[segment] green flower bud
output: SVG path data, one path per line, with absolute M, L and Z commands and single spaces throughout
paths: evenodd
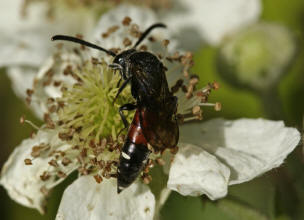
M 230 37 L 224 41 L 219 51 L 218 62 L 218 66 L 219 72 L 223 77 L 236 86 L 250 88 L 262 92 L 274 87 L 279 81 L 286 69 L 289 65 L 295 54 L 296 48 L 295 40 L 289 30 L 282 26 L 277 24 L 267 23 L 260 23 L 249 27 Z

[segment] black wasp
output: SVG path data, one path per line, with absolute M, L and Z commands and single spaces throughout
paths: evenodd
M 119 108 L 119 112 L 125 127 L 128 128 L 128 123 L 123 113 L 124 110 L 136 110 L 135 114 L 124 143 L 120 156 L 120 160 L 117 171 L 117 189 L 118 193 L 131 184 L 138 176 L 144 167 L 151 152 L 146 145 L 150 144 L 157 152 L 165 149 L 176 147 L 179 136 L 179 131 L 176 118 L 177 103 L 177 99 L 169 89 L 165 73 L 166 68 L 160 60 L 153 54 L 149 52 L 136 50 L 136 48 L 147 36 L 154 28 L 165 28 L 166 26 L 161 23 L 156 23 L 144 31 L 133 47 L 118 54 L 86 41 L 71 36 L 59 35 L 54 36 L 51 40 L 61 40 L 70 41 L 100 50 L 114 57 L 113 63 L 108 67 L 118 70 L 124 82 L 119 89 L 114 101 L 129 82 L 131 85 L 131 94 L 136 100 L 136 104 L 128 103 L 123 105 Z

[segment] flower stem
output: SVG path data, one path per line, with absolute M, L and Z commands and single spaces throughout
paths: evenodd
M 266 116 L 268 118 L 274 120 L 284 120 L 285 122 L 286 117 L 284 113 L 282 103 L 280 99 L 279 98 L 278 90 L 277 87 L 272 87 L 268 89 L 260 92 L 259 94 L 261 98 Z

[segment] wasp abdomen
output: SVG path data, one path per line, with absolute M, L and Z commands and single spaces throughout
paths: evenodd
M 149 156 L 150 152 L 146 145 L 140 144 L 136 144 L 130 141 L 129 137 L 125 142 L 120 156 L 120 162 L 118 167 L 117 186 L 117 190 L 119 194 L 123 189 L 127 187 L 132 183 L 133 183 L 145 165 Z

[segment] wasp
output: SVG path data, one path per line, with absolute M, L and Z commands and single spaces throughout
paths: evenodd
M 148 143 L 158 152 L 168 148 L 176 147 L 179 137 L 179 130 L 176 117 L 177 105 L 177 99 L 169 89 L 165 72 L 166 68 L 160 60 L 152 53 L 145 51 L 139 51 L 135 49 L 148 35 L 154 28 L 164 28 L 167 26 L 161 23 L 157 23 L 152 25 L 143 32 L 133 47 L 118 54 L 94 44 L 75 37 L 63 35 L 54 35 L 51 40 L 61 40 L 70 41 L 102 51 L 115 58 L 112 63 L 108 66 L 114 70 L 118 70 L 121 76 L 124 81 L 118 90 L 113 103 L 126 86 L 130 83 L 131 87 L 131 95 L 136 99 L 136 104 L 130 103 L 126 103 L 119 108 L 119 113 L 125 128 L 129 127 L 128 131 L 120 156 L 117 172 L 117 192 L 119 193 L 125 188 L 132 184 L 145 166 L 151 152 L 148 147 Z M 126 110 L 136 110 L 130 128 L 123 112 Z

